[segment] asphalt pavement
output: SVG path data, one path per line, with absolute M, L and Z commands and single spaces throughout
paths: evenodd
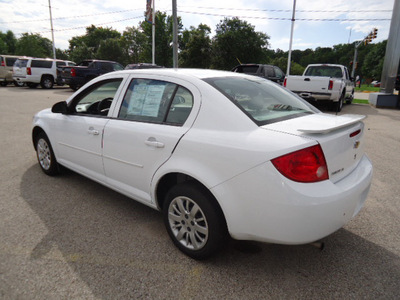
M 9 87 L 0 88 L 1 137 L 0 210 L 0 299 L 399 299 L 400 271 L 400 110 L 378 109 L 366 104 L 345 105 L 340 114 L 352 113 L 365 114 L 365 149 L 374 165 L 374 176 L 367 202 L 361 213 L 342 229 L 324 239 L 325 247 L 323 251 L 311 245 L 288 246 L 231 240 L 219 255 L 203 262 L 194 261 L 180 253 L 173 245 L 164 228 L 161 214 L 79 175 L 68 170 L 58 177 L 45 176 L 38 166 L 31 139 L 31 124 L 34 113 L 68 97 L 73 93 L 67 88 L 57 88 L 50 90 Z

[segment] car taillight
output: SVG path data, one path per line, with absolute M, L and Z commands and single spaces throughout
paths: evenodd
M 287 78 L 285 77 L 283 85 L 285 88 L 287 83 Z
M 76 75 L 76 70 L 73 68 L 72 67 L 70 73 L 72 77 L 75 77 Z
M 5 61 L 2 61 L 1 64 L 1 66 L 5 67 L 6 65 L 5 66 Z
M 328 171 L 326 161 L 320 144 L 293 152 L 274 159 L 271 162 L 280 173 L 289 179 L 298 182 L 308 183 L 321 181 L 329 179 Z
M 28 75 L 32 75 L 31 70 L 31 68 L 29 67 L 26 68 L 27 74 Z
M 332 90 L 333 88 L 333 80 L 331 80 L 329 81 L 328 90 Z

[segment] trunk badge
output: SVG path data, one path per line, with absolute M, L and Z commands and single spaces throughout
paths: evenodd
M 354 149 L 357 149 L 359 147 L 360 143 L 360 141 L 356 141 L 353 146 Z

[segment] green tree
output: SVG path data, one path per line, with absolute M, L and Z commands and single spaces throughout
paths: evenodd
M 84 59 L 93 58 L 99 49 L 101 43 L 109 39 L 117 39 L 121 38 L 121 33 L 116 30 L 109 28 L 97 27 L 93 25 L 86 28 L 86 34 L 81 36 L 74 37 L 69 40 L 69 50 L 71 58 L 75 61 L 78 62 Z
M 125 55 L 123 49 L 122 50 L 120 39 L 114 38 L 112 39 L 108 39 L 101 41 L 97 51 L 96 54 L 96 58 L 106 60 L 110 60 L 118 62 L 125 64 L 126 59 L 124 57 Z
M 155 43 L 156 47 L 155 52 L 155 56 L 156 64 L 167 67 L 173 67 L 172 37 L 173 39 L 173 20 L 171 16 L 168 16 L 164 13 L 157 11 L 155 15 Z M 144 46 L 143 50 L 143 54 L 142 58 L 146 61 L 143 62 L 152 62 L 152 25 L 144 20 L 140 25 L 140 27 L 146 37 L 147 41 Z M 178 16 L 178 32 L 183 28 L 182 23 L 180 18 Z
M 53 57 L 52 46 L 52 42 L 48 39 L 43 37 L 38 34 L 23 33 L 21 37 L 18 40 L 16 46 L 15 54 L 23 56 L 42 57 Z
M 244 21 L 242 21 L 238 18 L 226 18 L 217 25 L 216 34 L 213 40 L 213 60 L 212 64 L 213 68 L 229 70 L 235 66 L 239 60 L 243 63 L 256 63 L 261 61 L 265 55 L 267 50 L 269 37 L 263 33 L 255 31 L 255 27 Z
M 383 65 L 386 49 L 387 41 L 385 41 L 375 44 L 369 45 L 371 49 L 365 56 L 361 69 L 364 76 L 365 77 L 380 81 L 382 74 Z
M 17 39 L 12 31 L 8 30 L 6 33 L 2 33 L 0 30 L 0 53 L 5 54 L 14 54 L 16 50 Z
M 141 29 L 133 27 L 128 27 L 123 33 L 121 40 L 122 49 L 125 52 L 124 55 L 127 60 L 124 64 L 134 63 L 147 62 L 151 62 L 151 57 L 150 60 L 146 60 L 144 56 L 144 50 L 148 41 L 148 39 Z
M 198 28 L 192 27 L 188 30 L 183 30 L 180 46 L 181 52 L 179 56 L 179 64 L 181 67 L 202 68 L 209 68 L 211 64 L 211 39 L 209 35 L 211 34 L 211 29 L 208 25 L 200 24 Z

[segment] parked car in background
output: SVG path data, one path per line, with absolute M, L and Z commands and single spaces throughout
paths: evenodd
M 77 65 L 73 67 L 62 67 L 60 71 L 61 75 L 61 82 L 70 86 L 71 89 L 76 90 L 91 80 L 99 76 L 107 73 L 125 69 L 122 65 L 116 62 L 110 61 L 89 59 L 81 62 Z
M 260 77 L 265 78 L 278 83 L 282 85 L 284 80 L 285 76 L 284 72 L 278 67 L 277 66 L 261 64 L 242 64 L 233 68 L 231 71 L 239 73 L 243 73 L 251 75 L 259 76 Z
M 27 58 L 23 57 L 16 60 L 13 67 L 13 79 L 17 82 L 22 83 L 26 83 L 27 86 L 31 88 L 36 88 L 40 84 L 42 88 L 47 89 L 53 88 L 57 78 L 57 67 L 71 65 L 75 65 L 75 63 L 70 61 L 59 60 L 47 58 Z
M 131 69 L 141 69 L 158 68 L 163 68 L 162 66 L 154 65 L 156 64 L 144 63 L 140 63 L 136 64 L 128 64 L 125 68 L 126 70 Z
M 13 78 L 13 66 L 15 62 L 19 57 L 20 56 L 6 55 L 0 55 L 0 83 L 3 87 L 9 84 L 14 82 L 17 86 Z
M 204 259 L 215 253 L 224 243 L 229 233 L 234 239 L 289 244 L 302 244 L 316 241 L 338 230 L 359 212 L 367 197 L 372 177 L 372 165 L 364 151 L 364 116 L 350 115 L 339 116 L 324 114 L 286 89 L 268 80 L 243 74 L 211 70 L 162 68 L 142 70 L 127 70 L 109 73 L 94 79 L 67 99 L 35 115 L 33 120 L 32 137 L 39 164 L 45 174 L 54 175 L 58 173 L 60 164 L 153 208 L 162 211 L 166 228 L 174 244 L 184 253 L 196 259 Z
M 345 66 L 332 64 L 309 64 L 305 70 L 302 76 L 286 76 L 284 83 L 284 86 L 304 99 L 310 102 L 327 102 L 331 105 L 331 109 L 338 112 L 341 111 L 344 101 L 348 104 L 351 104 L 354 96 L 354 81 L 350 78 L 348 70 Z

